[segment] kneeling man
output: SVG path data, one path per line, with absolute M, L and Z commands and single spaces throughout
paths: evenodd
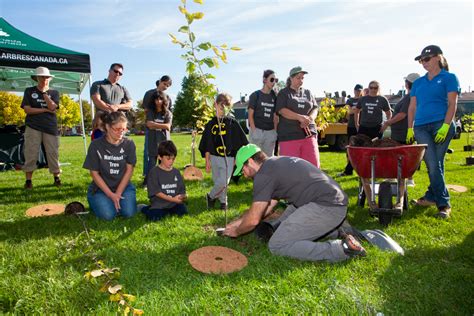
M 236 156 L 236 169 L 233 175 L 244 173 L 245 177 L 253 179 L 253 201 L 249 210 L 244 213 L 242 217 L 228 224 L 223 234 L 230 237 L 237 237 L 251 231 L 266 217 L 271 214 L 279 199 L 284 199 L 290 204 L 280 217 L 281 223 L 269 241 L 269 249 L 273 254 L 305 260 L 315 261 L 326 260 L 330 262 L 337 262 L 356 256 L 366 256 L 366 251 L 352 235 L 345 235 L 342 240 L 321 240 L 327 238 L 338 238 L 338 228 L 344 223 L 347 213 L 348 197 L 335 181 L 319 169 L 305 160 L 299 158 L 282 156 L 268 158 L 254 143 L 241 147 Z

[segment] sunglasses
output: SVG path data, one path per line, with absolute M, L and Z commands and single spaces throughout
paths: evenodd
M 125 132 L 129 129 L 125 128 L 120 127 L 122 128 L 120 128 L 110 127 L 112 131 L 113 131 L 117 133 L 121 132 Z
M 273 77 L 268 80 L 272 83 L 274 83 L 272 82 L 278 83 L 278 79 Z
M 124 75 L 123 74 L 123 73 L 118 70 L 114 69 L 112 69 L 112 71 L 120 76 Z
M 424 62 L 425 63 L 429 62 L 434 56 L 426 56 L 428 57 L 421 58 L 419 61 L 420 64 Z
M 380 87 L 377 86 L 369 86 L 369 89 L 376 90 Z

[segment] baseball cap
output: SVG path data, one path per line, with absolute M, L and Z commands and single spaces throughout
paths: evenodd
M 301 66 L 297 66 L 293 68 L 290 71 L 289 76 L 291 77 L 299 73 L 302 73 L 307 74 L 308 72 L 303 70 Z
M 356 84 L 354 88 L 354 90 L 362 90 L 363 88 L 364 87 L 360 84 Z
M 415 61 L 417 61 L 427 56 L 433 56 L 441 54 L 443 54 L 443 53 L 440 47 L 435 45 L 430 45 L 424 48 L 419 56 L 415 57 Z
M 421 76 L 417 73 L 411 73 L 407 75 L 404 79 L 410 82 L 411 83 L 412 83 Z
M 236 157 L 236 168 L 233 174 L 235 176 L 241 175 L 244 163 L 256 153 L 261 151 L 261 150 L 257 145 L 253 144 L 247 144 L 249 145 L 242 146 L 238 151 Z

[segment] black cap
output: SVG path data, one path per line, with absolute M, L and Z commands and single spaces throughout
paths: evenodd
M 362 90 L 363 88 L 364 87 L 360 84 L 356 84 L 354 88 L 354 90 Z
M 438 55 L 443 54 L 443 53 L 440 47 L 435 45 L 430 45 L 424 48 L 419 56 L 415 57 L 416 62 L 417 61 L 425 57 L 430 56 L 434 56 Z

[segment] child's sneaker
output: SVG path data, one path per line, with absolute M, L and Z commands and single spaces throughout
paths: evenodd
M 212 199 L 209 194 L 206 194 L 206 198 L 207 208 L 208 210 L 213 208 L 215 203 L 216 199 Z
M 228 204 L 226 203 L 222 203 L 221 201 L 220 205 L 220 209 L 223 210 L 227 210 L 228 208 Z
M 352 257 L 360 256 L 365 257 L 366 255 L 366 251 L 356 239 L 351 235 L 347 235 L 342 242 L 343 251 L 347 256 Z

